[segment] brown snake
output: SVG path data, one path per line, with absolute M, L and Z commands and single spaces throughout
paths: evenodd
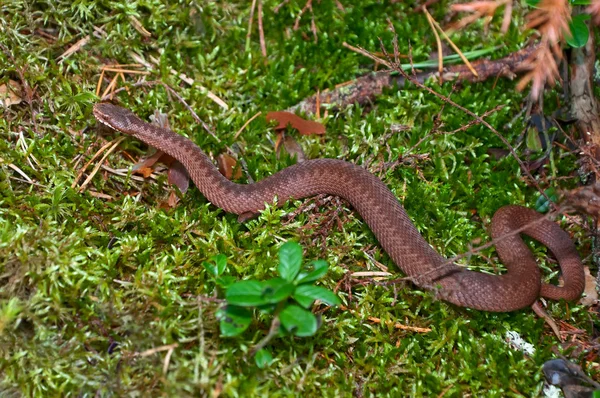
M 434 288 L 439 297 L 457 305 L 481 310 L 502 312 L 515 310 L 529 306 L 541 296 L 546 298 L 573 300 L 580 296 L 584 287 L 583 265 L 569 236 L 556 224 L 545 219 L 538 213 L 525 207 L 511 205 L 500 208 L 492 218 L 491 235 L 496 241 L 497 252 L 508 271 L 502 275 L 492 275 L 468 270 L 448 261 L 433 250 L 420 234 L 397 199 L 384 183 L 366 170 L 349 162 L 333 159 L 315 159 L 291 166 L 257 183 L 246 185 L 233 183 L 222 176 L 204 152 L 190 140 L 171 131 L 145 122 L 128 110 L 108 103 L 95 104 L 93 112 L 98 121 L 116 130 L 132 136 L 178 160 L 187 170 L 194 183 L 209 201 L 228 212 L 239 214 L 254 213 L 264 209 L 265 203 L 272 203 L 277 196 L 281 204 L 291 198 L 299 199 L 320 194 L 337 195 L 347 200 L 362 217 L 396 265 L 419 286 Z M 523 233 L 547 246 L 559 261 L 565 286 L 559 287 L 541 282 L 541 273 L 531 252 L 519 235 L 510 232 L 523 228 Z

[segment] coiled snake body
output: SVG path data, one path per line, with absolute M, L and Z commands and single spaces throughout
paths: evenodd
M 233 183 L 222 176 L 202 150 L 191 141 L 169 130 L 146 123 L 128 110 L 108 103 L 95 104 L 93 112 L 98 121 L 116 130 L 134 137 L 178 160 L 187 170 L 194 183 L 209 201 L 228 212 L 239 214 L 258 212 L 277 197 L 280 204 L 291 198 L 298 199 L 325 193 L 339 196 L 347 200 L 366 222 L 394 263 L 418 285 L 435 289 L 439 297 L 457 305 L 481 310 L 505 312 L 529 306 L 539 297 L 573 300 L 581 295 L 584 285 L 584 276 L 582 263 L 570 238 L 558 225 L 545 219 L 537 212 L 521 206 L 505 206 L 498 210 L 492 220 L 491 234 L 494 239 L 501 237 L 496 244 L 497 251 L 508 272 L 502 275 L 491 275 L 469 270 L 449 262 L 433 250 L 420 234 L 397 199 L 384 183 L 366 170 L 349 162 L 332 159 L 316 159 L 293 165 L 257 183 L 246 185 Z M 518 234 L 508 234 L 520 228 L 524 228 L 522 232 L 548 247 L 559 261 L 565 286 L 559 287 L 541 282 L 541 273 L 531 252 Z

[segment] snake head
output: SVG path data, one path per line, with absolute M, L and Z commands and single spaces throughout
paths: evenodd
M 126 109 L 109 103 L 98 103 L 94 105 L 93 112 L 94 116 L 99 122 L 113 129 L 127 133 L 132 123 L 131 122 L 137 118 L 133 113 Z

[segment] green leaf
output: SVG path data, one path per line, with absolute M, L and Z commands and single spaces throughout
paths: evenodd
M 403 70 L 409 71 L 413 69 L 431 68 L 435 68 L 438 64 L 438 59 L 425 61 L 402 64 L 400 66 Z M 500 47 L 490 47 L 472 51 L 465 51 L 462 55 L 469 60 L 475 59 L 496 51 Z M 442 58 L 444 65 L 449 64 L 453 64 L 458 62 L 462 62 L 461 56 L 457 54 L 451 54 L 445 56 Z M 392 72 L 392 75 L 397 75 L 399 72 Z
M 600 390 L 595 390 L 593 393 L 593 398 L 600 398 Z
M 258 281 L 248 280 L 250 281 L 244 281 L 238 282 L 228 287 L 226 291 L 226 301 L 230 304 L 247 307 L 248 306 L 256 306 L 269 303 L 263 298 L 263 284 Z
M 246 330 L 252 321 L 252 312 L 245 308 L 233 305 L 228 305 L 224 308 L 219 309 L 216 315 L 220 322 L 220 330 L 222 336 L 229 337 L 237 336 Z
M 301 305 L 306 308 L 310 308 L 315 300 L 320 300 L 325 303 L 332 306 L 337 305 L 341 303 L 340 299 L 331 291 L 325 288 L 317 286 L 311 285 L 302 285 L 297 287 L 292 297 Z
M 278 307 L 277 306 L 276 304 L 265 304 L 263 305 L 257 306 L 256 309 L 259 310 L 260 313 L 265 314 L 273 314 L 274 310 Z
M 256 352 L 255 357 L 255 362 L 257 366 L 261 369 L 262 369 L 268 366 L 272 363 L 273 359 L 271 353 L 267 350 L 263 348 Z
M 218 276 L 218 272 L 216 266 L 213 264 L 209 262 L 202 262 L 202 266 L 206 269 L 209 274 L 214 277 Z
M 535 210 L 541 213 L 544 213 L 548 211 L 550 207 L 550 203 L 541 193 L 536 201 Z M 545 190 L 545 193 L 549 198 L 551 202 L 556 203 L 558 200 L 558 196 L 556 190 L 552 187 Z
M 314 335 L 317 329 L 317 319 L 311 312 L 295 305 L 289 305 L 279 313 L 279 318 L 282 326 L 288 331 L 300 337 L 310 336 Z
M 566 36 L 566 40 L 569 45 L 574 48 L 580 48 L 586 45 L 586 44 L 589 39 L 589 30 L 585 22 L 590 16 L 586 14 L 580 14 L 574 16 L 569 24 L 570 36 Z
M 569 2 L 573 5 L 589 5 L 591 4 L 591 0 L 572 0 Z
M 542 151 L 543 148 L 541 140 L 539 136 L 539 133 L 537 129 L 533 127 L 531 127 L 527 129 L 526 140 L 526 144 L 528 149 L 534 152 L 538 152 Z
M 262 282 L 263 288 L 263 294 L 262 296 L 266 303 L 272 303 L 270 304 L 278 303 L 286 299 L 291 296 L 294 291 L 295 287 L 294 285 L 281 278 L 275 278 Z
M 290 282 L 294 280 L 300 269 L 302 262 L 302 248 L 297 242 L 289 241 L 281 246 L 279 253 L 279 261 L 278 271 L 281 277 Z
M 215 262 L 218 274 L 219 275 L 223 274 L 226 268 L 227 264 L 227 259 L 225 255 L 223 254 L 218 254 L 211 259 Z
M 211 260 L 214 264 L 210 262 L 203 262 L 202 264 L 213 277 L 217 277 L 221 275 L 225 271 L 227 263 L 227 259 L 225 255 L 221 254 L 212 257 Z
M 225 289 L 226 289 L 230 286 L 236 282 L 236 278 L 230 275 L 227 275 L 220 277 L 215 280 L 215 283 Z
M 20 300 L 15 297 L 13 297 L 6 301 L 0 306 L 0 333 L 4 332 L 19 318 L 19 314 L 22 312 L 23 308 L 22 303 L 21 305 Z M 18 322 L 15 323 L 18 325 Z
M 326 274 L 328 270 L 328 263 L 324 260 L 314 260 L 308 265 L 313 267 L 313 271 L 300 273 L 296 279 L 297 284 L 312 282 L 318 279 L 322 276 Z
M 526 0 L 526 4 L 529 6 L 533 7 L 537 7 L 537 4 L 538 6 L 540 0 Z
M 82 92 L 77 94 L 73 97 L 73 101 L 76 102 L 95 102 L 99 99 L 94 93 L 90 92 Z

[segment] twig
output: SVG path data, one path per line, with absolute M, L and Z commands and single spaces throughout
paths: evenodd
M 274 13 L 276 13 L 277 14 L 282 7 L 288 3 L 289 3 L 290 0 L 283 0 L 282 2 L 277 5 L 274 9 Z
M 253 0 L 252 2 L 249 19 L 248 25 L 248 29 L 246 37 L 246 41 L 245 50 L 247 52 L 249 51 L 250 43 L 252 32 L 252 27 L 255 9 L 257 0 Z
M 397 329 L 405 330 L 420 333 L 426 333 L 431 332 L 431 328 L 423 328 L 404 325 L 400 323 L 394 323 L 393 321 L 389 320 L 382 322 L 382 320 L 378 318 L 371 316 L 370 315 L 367 319 L 372 322 L 379 324 L 384 324 L 387 326 L 392 326 Z
M 249 355 L 254 356 L 258 351 L 266 346 L 278 333 L 281 323 L 278 316 L 275 316 L 272 321 L 268 334 L 258 343 L 250 350 Z
M 478 76 L 477 71 L 473 67 L 469 61 L 460 50 L 453 42 L 444 31 L 437 22 L 428 12 L 426 8 L 422 9 L 432 24 L 437 28 L 444 38 L 448 43 L 460 57 L 467 66 L 475 76 Z
M 71 186 L 71 188 L 75 188 L 79 180 L 85 171 L 94 160 L 98 157 L 99 157 L 102 152 L 112 145 L 113 145 L 113 142 L 107 142 L 104 146 L 99 149 L 94 155 L 81 169 L 75 178 Z
M 364 271 L 360 272 L 354 272 L 350 275 L 353 277 L 385 277 L 392 276 L 393 274 L 383 271 Z
M 464 131 L 475 125 L 481 124 L 481 121 L 477 119 L 473 119 L 461 127 L 449 132 L 443 132 L 437 131 L 428 133 L 422 138 L 414 145 L 402 154 L 403 157 L 410 153 L 420 145 L 427 139 L 435 135 L 441 134 L 446 135 L 452 135 L 456 133 Z M 502 109 L 506 105 L 499 105 L 494 108 L 486 112 L 481 116 L 481 120 L 482 119 Z
M 259 111 L 242 125 L 242 127 L 238 130 L 234 136 L 234 141 L 235 141 L 245 128 L 255 119 L 263 113 L 260 111 Z
M 68 49 L 57 58 L 59 64 L 72 54 L 78 51 L 88 43 L 90 39 L 90 35 L 87 35 L 68 48 Z
M 300 11 L 295 21 L 293 28 L 294 30 L 298 30 L 299 28 L 299 24 L 303 14 L 308 10 L 310 9 L 311 13 L 312 11 L 312 0 L 307 0 L 304 6 Z
M 198 325 L 199 329 L 198 333 L 199 341 L 199 351 L 201 356 L 204 356 L 205 352 L 205 336 L 203 318 L 203 310 L 202 301 L 198 295 L 197 299 L 198 311 Z
M 327 109 L 340 109 L 351 104 L 357 103 L 363 105 L 369 103 L 373 98 L 381 93 L 383 88 L 395 86 L 402 87 L 405 81 L 403 75 L 397 76 L 389 70 L 372 72 L 356 78 L 352 81 L 341 84 L 332 89 L 322 91 L 317 95 L 310 96 L 286 110 L 293 112 L 302 112 L 315 115 L 322 104 Z M 499 77 L 506 76 L 512 79 L 521 69 L 523 60 L 527 59 L 536 49 L 537 45 L 530 45 L 503 58 L 491 61 L 487 60 L 476 61 L 472 63 L 478 72 L 478 77 L 474 76 L 465 65 L 454 65 L 446 67 L 443 72 L 444 81 L 455 80 L 463 80 L 475 82 L 483 81 L 491 77 Z M 368 57 L 381 64 L 385 65 L 387 61 L 373 55 L 367 51 L 357 47 L 345 46 L 361 54 L 368 53 Z M 430 77 L 435 77 L 439 75 L 439 71 L 426 71 L 416 74 L 417 81 L 423 82 Z M 397 42 L 398 37 L 394 36 L 393 43 Z M 394 50 L 395 57 L 398 52 Z
M 429 328 L 424 328 L 405 325 L 389 320 L 382 322 L 381 318 L 370 316 L 366 319 L 374 323 L 381 324 L 383 323 L 388 326 L 392 326 L 397 329 L 405 330 L 420 333 L 427 333 L 432 330 Z M 347 311 L 354 315 L 362 315 L 357 313 L 357 312 L 343 305 L 339 306 L 343 311 Z
M 167 373 L 170 361 L 170 359 L 174 351 L 175 347 L 177 347 L 177 344 L 175 344 L 174 347 L 169 348 L 169 349 L 165 357 L 163 367 L 163 375 L 166 375 Z
M 146 350 L 146 351 L 134 353 L 134 356 L 139 357 L 147 357 L 154 354 L 159 352 L 168 351 L 178 347 L 180 345 L 177 343 L 172 343 L 174 344 L 166 345 L 162 346 Z
M 563 337 L 561 336 L 560 331 L 553 318 L 545 311 L 541 305 L 539 300 L 537 299 L 531 307 L 533 311 L 549 325 L 553 332 L 561 342 L 564 341 Z
M 111 196 L 103 193 L 91 190 L 88 191 L 88 192 L 91 196 L 102 199 L 110 200 L 114 200 L 114 197 Z
M 439 93 L 422 83 L 417 79 L 410 76 L 398 65 L 394 64 L 394 70 L 401 74 L 406 79 L 420 88 L 434 95 L 443 101 L 448 103 L 477 120 L 495 134 L 504 144 L 509 150 L 511 154 L 519 164 L 523 173 L 526 174 L 530 181 L 536 188 L 540 194 L 546 198 L 554 210 L 556 206 L 540 186 L 528 169 L 522 160 L 521 160 L 512 146 L 505 137 L 501 134 L 492 126 L 480 116 L 455 102 L 449 98 Z M 388 60 L 390 58 L 381 39 L 380 40 L 380 44 L 383 52 Z
M 36 186 L 43 188 L 47 188 L 47 186 L 32 181 L 19 178 L 11 176 L 10 179 L 21 182 Z
M 372 54 L 368 51 L 360 47 L 354 46 L 351 45 L 344 41 L 342 44 L 342 46 L 347 48 L 366 57 L 371 59 L 377 63 L 381 64 L 391 69 L 392 68 L 392 64 Z
M 262 1 L 263 0 L 258 0 L 258 20 L 259 36 L 259 40 L 261 48 L 262 56 L 263 54 L 265 65 L 268 61 L 267 54 L 266 44 L 265 40 L 263 24 Z
M 127 177 L 127 176 L 132 180 L 140 182 L 144 182 L 145 181 L 149 178 L 156 180 L 157 179 L 159 174 L 153 173 L 148 176 L 149 177 L 144 177 L 136 175 L 130 175 L 130 169 L 115 169 L 105 165 L 102 165 L 101 168 L 106 171 L 115 175 L 122 177 Z
M 423 6 L 423 10 L 426 16 L 427 22 L 428 22 L 435 37 L 438 51 L 438 60 L 439 84 L 441 85 L 443 82 L 442 71 L 443 73 L 443 52 L 441 40 L 438 33 L 436 28 L 433 22 L 433 18 L 430 14 L 425 6 Z M 396 55 L 396 51 L 394 51 L 395 57 Z
M 34 183 L 32 179 L 18 167 L 15 165 L 9 162 L 8 167 L 12 169 L 22 176 L 28 183 L 32 184 Z
M 104 155 L 100 161 L 93 170 L 84 182 L 79 188 L 78 192 L 82 192 L 85 188 L 93 178 L 100 168 L 102 164 L 106 159 L 126 137 L 127 136 L 123 136 L 118 138 L 118 139 L 111 143 L 112 145 Z

